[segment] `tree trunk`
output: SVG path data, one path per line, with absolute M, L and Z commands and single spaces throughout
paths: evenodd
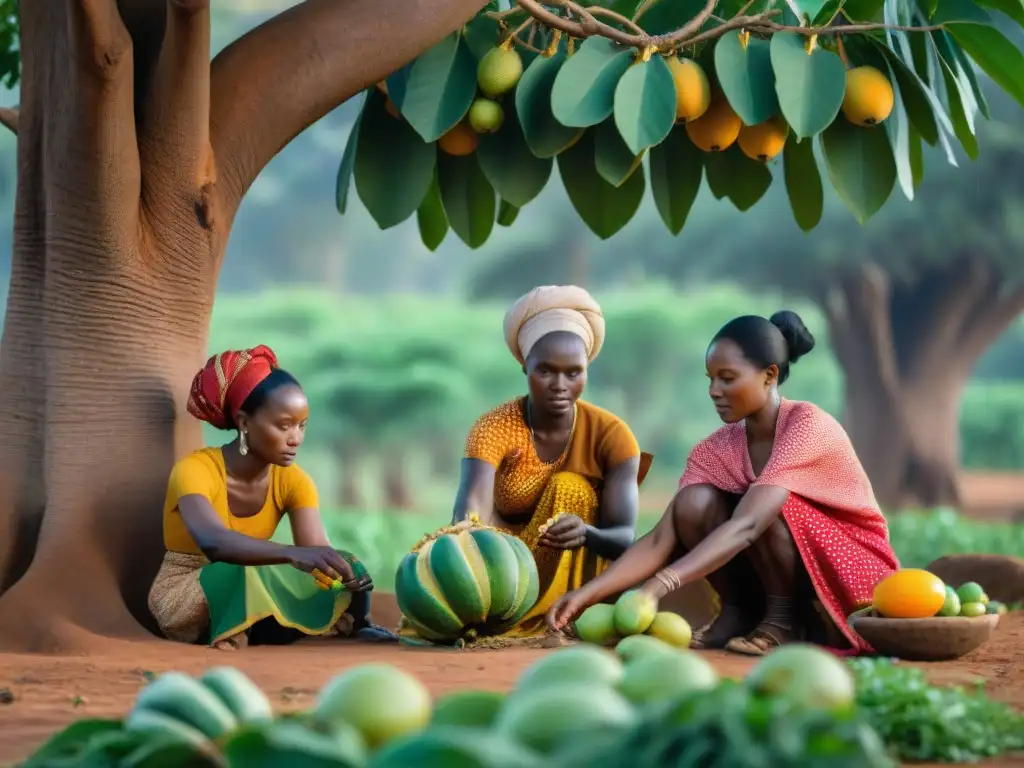
M 255 176 L 292 137 L 346 99 L 379 80 L 459 26 L 484 4 L 482 0 L 394 0 L 386 9 L 349 0 L 308 0 L 251 31 L 209 62 L 209 0 L 33 0 L 20 6 L 22 73 L 20 113 L 2 122 L 18 134 L 18 172 L 11 279 L 0 357 L 0 651 L 89 651 L 104 637 L 146 637 L 146 594 L 162 555 L 161 508 L 173 460 L 202 444 L 199 425 L 184 412 L 190 378 L 203 362 L 216 281 L 234 213 Z
M 335 448 L 337 483 L 336 496 L 339 507 L 344 510 L 360 509 L 364 507 L 364 497 L 360 475 L 361 465 L 358 459 L 360 452 L 350 446 L 340 445 Z
M 975 254 L 930 269 L 910 284 L 893 283 L 889 275 L 877 264 L 867 264 L 820 294 L 819 299 L 827 316 L 832 346 L 846 375 L 845 426 L 883 507 L 959 505 L 959 414 L 962 391 L 979 357 L 1024 308 L 1024 287 L 1005 288 L 1008 281 L 996 266 Z
M 386 510 L 405 511 L 411 510 L 414 505 L 414 497 L 409 484 L 407 463 L 405 454 L 398 448 L 393 448 L 386 452 L 382 466 L 384 493 L 384 502 Z

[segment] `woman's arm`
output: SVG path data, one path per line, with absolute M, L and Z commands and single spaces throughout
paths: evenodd
M 286 564 L 293 562 L 291 554 L 292 547 L 271 541 L 260 540 L 228 529 L 218 516 L 209 500 L 202 495 L 190 494 L 179 498 L 178 508 L 188 530 L 199 549 L 212 562 L 223 562 L 247 566 Z
M 732 517 L 716 529 L 684 556 L 669 566 L 682 586 L 716 571 L 754 543 L 772 524 L 779 516 L 790 492 L 785 488 L 771 485 L 755 485 L 750 488 L 740 500 Z M 652 579 L 643 588 L 659 598 L 669 590 L 657 579 Z
M 459 485 L 454 505 L 452 519 L 453 524 L 463 521 L 472 513 L 477 514 L 483 524 L 492 524 L 494 517 L 494 504 L 493 497 L 496 468 L 484 460 L 467 458 L 462 460 Z
M 331 543 L 325 529 L 322 518 L 318 508 L 310 507 L 305 507 L 288 512 L 294 545 L 302 547 L 330 547 Z
M 636 456 L 625 461 L 612 468 L 606 476 L 598 513 L 598 526 L 586 526 L 585 546 L 601 557 L 612 560 L 619 558 L 633 544 L 638 514 L 639 498 L 637 480 L 640 458 Z

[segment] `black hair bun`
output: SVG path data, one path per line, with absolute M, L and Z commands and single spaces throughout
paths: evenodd
M 815 339 L 798 314 L 787 309 L 774 313 L 769 320 L 772 324 L 778 328 L 786 342 L 788 351 L 789 362 L 794 363 L 800 358 L 813 350 L 815 346 Z

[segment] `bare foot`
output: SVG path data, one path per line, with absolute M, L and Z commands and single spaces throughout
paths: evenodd
M 756 624 L 757 619 L 751 616 L 749 611 L 735 605 L 724 604 L 716 620 L 694 632 L 690 647 L 694 649 L 724 649 L 729 641 L 750 631 Z
M 801 633 L 792 627 L 785 627 L 772 623 L 762 622 L 750 633 L 730 639 L 725 646 L 726 650 L 736 653 L 753 656 L 763 656 L 784 644 L 795 642 L 801 639 Z
M 248 636 L 243 632 L 236 635 L 217 642 L 213 646 L 215 649 L 223 651 L 238 651 L 248 646 Z

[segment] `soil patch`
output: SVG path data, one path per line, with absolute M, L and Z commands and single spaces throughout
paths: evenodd
M 227 664 L 239 667 L 266 691 L 281 712 L 312 707 L 317 690 L 331 677 L 349 667 L 371 661 L 389 662 L 419 677 L 435 695 L 466 687 L 500 690 L 509 689 L 522 669 L 550 650 L 526 649 L 459 651 L 417 649 L 314 640 L 283 647 L 256 647 L 233 653 L 156 641 L 113 645 L 110 652 L 81 657 L 0 654 L 0 690 L 8 689 L 14 700 L 0 704 L 0 766 L 22 759 L 54 732 L 80 717 L 119 717 L 126 713 L 149 675 L 175 669 L 196 674 L 211 666 Z M 1024 710 L 1024 613 L 1006 615 L 989 643 L 959 661 L 920 665 L 937 684 L 967 684 L 986 678 L 990 695 Z M 724 676 L 744 676 L 754 660 L 719 652 L 704 652 Z M 383 623 L 394 613 L 393 599 L 383 594 L 375 597 L 375 613 Z M 1011 765 L 1007 760 L 990 765 Z

